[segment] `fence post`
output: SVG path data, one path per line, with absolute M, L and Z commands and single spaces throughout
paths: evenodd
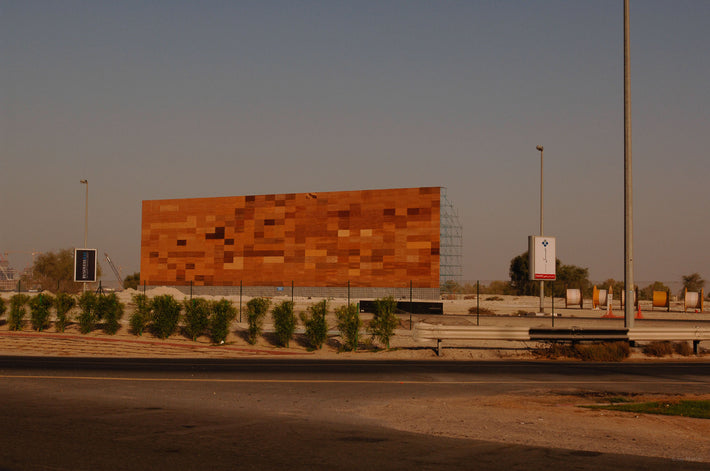
M 242 321 L 242 280 L 240 280 L 240 286 L 239 305 L 239 314 L 240 324 Z
M 551 289 L 552 293 L 551 296 L 551 307 L 552 327 L 554 328 L 555 315 L 554 308 L 554 298 L 555 294 L 554 287 L 554 281 L 549 282 Z
M 477 305 L 476 309 L 477 317 L 477 321 L 476 325 L 479 326 L 480 316 L 480 289 L 479 280 L 477 280 L 476 291 L 476 295 Z
M 291 302 L 293 306 L 294 300 L 294 280 L 292 280 L 291 285 Z
M 409 315 L 410 313 L 409 326 L 411 331 L 412 329 L 412 320 L 413 302 L 412 300 L 413 296 L 413 282 L 414 281 L 410 280 L 410 311 Z

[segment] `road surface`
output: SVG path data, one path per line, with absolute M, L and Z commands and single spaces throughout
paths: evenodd
M 700 362 L 603 364 L 550 362 L 383 362 L 276 360 L 187 360 L 39 358 L 0 357 L 0 416 L 3 422 L 0 440 L 0 470 L 41 469 L 61 470 L 134 469 L 166 470 L 273 469 L 410 469 L 640 469 L 708 469 L 708 464 L 656 458 L 543 447 L 417 434 L 394 430 L 356 413 L 358 406 L 375 398 L 382 401 L 413 397 L 445 400 L 449 396 L 465 394 L 483 397 L 542 386 L 604 391 L 709 393 L 710 389 L 710 364 Z

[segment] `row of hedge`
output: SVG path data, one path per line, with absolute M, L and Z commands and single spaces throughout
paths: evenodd
M 98 295 L 92 292 L 86 292 L 77 298 L 66 293 L 60 293 L 55 297 L 50 294 L 42 293 L 32 297 L 25 294 L 16 294 L 10 298 L 10 308 L 8 318 L 9 330 L 17 331 L 22 329 L 27 312 L 26 307 L 30 307 L 30 321 L 33 329 L 39 331 L 49 328 L 50 324 L 50 311 L 53 306 L 56 312 L 55 329 L 62 333 L 70 321 L 70 310 L 78 305 L 80 309 L 78 320 L 81 333 L 88 333 L 95 329 L 98 322 L 102 321 L 103 330 L 110 334 L 114 334 L 120 329 L 120 320 L 124 313 L 124 306 L 118 299 L 115 293 Z M 4 300 L 0 297 L 0 316 L 5 314 L 7 307 Z
M 135 309 L 129 320 L 130 330 L 134 335 L 141 335 L 147 331 L 162 339 L 168 338 L 181 328 L 183 334 L 194 340 L 203 335 L 208 335 L 214 344 L 223 344 L 228 337 L 230 324 L 236 319 L 237 311 L 230 300 L 209 301 L 203 298 L 194 298 L 181 303 L 169 294 L 149 298 L 143 294 L 133 295 Z M 80 333 L 87 334 L 100 326 L 105 333 L 113 335 L 120 329 L 120 321 L 124 314 L 124 306 L 119 300 L 115 293 L 103 294 L 86 292 L 77 298 L 61 292 L 56 297 L 43 293 L 33 297 L 23 294 L 15 294 L 10 300 L 8 323 L 10 330 L 21 330 L 27 313 L 26 306 L 30 307 L 30 319 L 33 330 L 41 331 L 50 327 L 50 308 L 54 308 L 56 312 L 55 329 L 62 333 L 70 320 L 70 312 L 75 306 L 79 307 L 78 321 Z M 388 348 L 398 322 L 395 312 L 397 302 L 391 297 L 376 300 L 374 316 L 367 326 L 367 333 L 384 344 Z M 305 328 L 305 339 L 310 349 L 320 349 L 326 341 L 328 329 L 326 318 L 328 311 L 327 301 L 323 300 L 310 306 L 298 316 Z M 341 333 L 344 349 L 353 351 L 358 349 L 362 324 L 356 304 L 350 304 L 336 309 L 337 328 Z M 279 346 L 287 347 L 294 336 L 298 321 L 291 301 L 282 301 L 274 306 L 271 312 L 274 328 L 275 343 Z M 262 334 L 264 321 L 272 302 L 266 298 L 252 298 L 246 305 L 247 328 L 246 337 L 249 344 L 255 344 Z M 0 317 L 8 309 L 4 300 L 0 297 Z

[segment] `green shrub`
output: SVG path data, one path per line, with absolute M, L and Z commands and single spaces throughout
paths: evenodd
M 162 339 L 166 339 L 176 331 L 179 321 L 181 306 L 171 295 L 161 295 L 153 298 L 151 302 L 152 316 L 152 329 L 155 335 Z
M 186 335 L 194 341 L 200 336 L 204 334 L 209 325 L 210 309 L 210 304 L 205 298 L 195 298 L 191 300 L 184 300 L 183 305 L 185 311 L 184 318 L 184 331 Z
M 397 303 L 393 296 L 375 300 L 374 315 L 369 324 L 368 329 L 373 339 L 377 339 L 385 345 L 388 350 L 390 346 L 390 340 L 398 323 L 395 311 Z
M 6 305 L 4 300 L 0 295 L 0 316 L 1 318 L 4 314 L 6 310 Z
M 297 320 L 294 311 L 294 303 L 291 301 L 284 301 L 275 306 L 272 312 L 272 317 L 274 324 L 276 340 L 279 346 L 288 347 L 290 341 L 293 337 L 295 331 Z
M 327 309 L 327 301 L 324 300 L 309 307 L 310 317 L 305 313 L 300 314 L 301 319 L 305 326 L 305 337 L 310 349 L 321 349 L 327 338 L 327 323 L 326 319 Z
M 362 322 L 359 315 L 359 310 L 355 304 L 350 304 L 346 306 L 342 306 L 335 311 L 337 322 L 337 326 L 343 339 L 345 349 L 348 350 L 353 351 L 357 350 L 359 341 L 359 331 L 362 326 Z
M 656 341 L 646 344 L 643 348 L 643 352 L 648 355 L 659 357 L 670 355 L 673 353 L 673 346 L 671 342 L 667 341 Z
M 119 300 L 115 293 L 111 293 L 107 295 L 99 295 L 97 299 L 96 310 L 96 314 L 97 318 L 104 321 L 103 330 L 110 335 L 114 335 L 120 328 L 120 320 L 123 316 L 124 312 L 124 305 Z
M 83 335 L 91 332 L 94 328 L 97 320 L 96 315 L 97 296 L 92 291 L 86 291 L 79 297 L 78 304 L 81 310 L 78 320 L 79 320 L 80 331 Z
M 11 297 L 10 302 L 10 309 L 8 325 L 10 330 L 14 331 L 21 330 L 23 325 L 24 319 L 26 312 L 25 306 L 29 300 L 29 296 L 22 294 L 16 294 Z
M 50 295 L 43 294 L 39 294 L 29 300 L 31 323 L 34 330 L 41 331 L 48 328 L 50 324 L 50 310 L 53 304 L 53 297 Z
M 260 333 L 261 335 L 264 318 L 268 310 L 270 303 L 268 299 L 259 297 L 251 299 L 247 304 L 248 336 L 247 340 L 251 344 L 255 344 Z
M 64 332 L 66 326 L 68 322 L 68 312 L 76 305 L 76 300 L 69 294 L 62 292 L 56 296 L 54 303 L 57 317 L 55 323 L 55 327 L 58 332 Z
M 145 294 L 137 294 L 133 296 L 133 302 L 135 305 L 135 309 L 129 320 L 131 332 L 136 335 L 141 336 L 146 327 L 150 324 L 152 316 L 151 315 L 151 303 Z
M 229 331 L 229 327 L 232 321 L 236 318 L 237 312 L 231 302 L 223 298 L 222 300 L 213 302 L 211 305 L 210 326 L 210 333 L 212 341 L 217 344 L 226 342 Z
M 126 289 L 138 289 L 139 283 L 140 285 L 140 272 L 136 272 L 131 275 L 126 276 L 123 281 L 123 288 Z

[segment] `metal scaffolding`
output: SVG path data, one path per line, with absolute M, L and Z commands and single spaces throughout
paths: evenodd
M 463 244 L 462 229 L 457 212 L 453 205 L 448 199 L 446 195 L 446 189 L 441 187 L 440 210 L 440 287 L 444 288 L 446 281 L 453 281 L 460 284 L 462 280 L 462 250 Z
M 16 285 L 19 278 L 17 271 L 14 268 L 10 267 L 8 259 L 0 254 L 0 290 L 9 290 L 13 289 Z

